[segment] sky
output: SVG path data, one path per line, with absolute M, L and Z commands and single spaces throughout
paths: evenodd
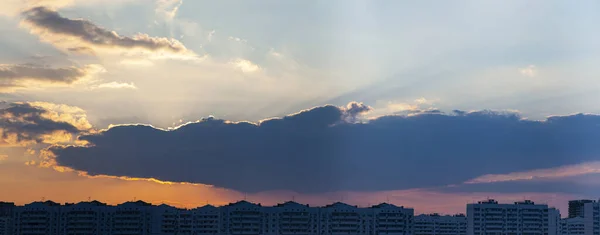
M 319 206 L 339 201 L 363 207 L 383 202 L 415 208 L 416 213 L 465 213 L 465 204 L 492 198 L 506 203 L 526 199 L 559 208 L 566 215 L 567 200 L 598 197 L 600 177 L 600 78 L 600 33 L 597 29 L 599 2 L 588 0 L 574 2 L 554 1 L 363 1 L 359 0 L 301 1 L 109 0 L 7 0 L 0 2 L 0 189 L 0 200 L 22 204 L 39 200 L 73 202 L 92 199 L 114 204 L 137 199 L 189 208 L 208 204 L 220 205 L 244 199 L 265 205 L 292 200 Z

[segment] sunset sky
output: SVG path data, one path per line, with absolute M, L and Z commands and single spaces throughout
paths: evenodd
M 22 204 L 43 199 L 66 203 L 93 199 L 115 204 L 136 199 L 191 208 L 209 203 L 219 205 L 243 199 L 268 205 L 293 199 L 316 206 L 339 201 L 366 207 L 383 201 L 414 208 L 417 213 L 465 213 L 465 204 L 492 197 L 504 203 L 527 199 L 555 206 L 566 214 L 567 199 L 600 198 L 600 33 L 598 29 L 600 2 L 591 0 L 573 1 L 519 0 L 497 1 L 372 1 L 350 0 L 259 1 L 157 0 L 2 0 L 0 6 L 0 200 Z

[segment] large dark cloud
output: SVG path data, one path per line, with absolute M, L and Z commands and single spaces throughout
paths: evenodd
M 44 142 L 46 136 L 54 134 L 58 132 L 63 133 L 75 134 L 81 131 L 78 127 L 66 121 L 57 120 L 53 119 L 53 115 L 51 115 L 50 111 L 40 107 L 33 106 L 28 103 L 11 103 L 1 102 L 3 108 L 0 108 L 0 145 L 24 145 Z
M 364 123 L 349 123 L 346 118 L 353 107 L 343 108 L 323 106 L 278 119 L 267 120 L 258 124 L 229 122 L 210 118 L 170 131 L 139 125 L 115 127 L 100 133 L 80 137 L 93 145 L 86 147 L 57 147 L 50 149 L 56 154 L 58 164 L 95 174 L 138 177 L 150 177 L 164 180 L 202 183 L 251 192 L 266 190 L 294 190 L 300 192 L 317 192 L 347 190 L 387 190 L 423 187 L 434 187 L 461 183 L 485 174 L 498 174 L 552 167 L 598 159 L 600 152 L 600 115 L 578 115 L 550 118 L 542 122 L 521 119 L 517 114 L 486 111 L 466 113 L 458 110 L 450 114 L 428 113 L 406 116 L 386 116 Z
M 179 41 L 172 39 L 153 37 L 143 34 L 139 34 L 133 37 L 120 36 L 116 32 L 105 29 L 87 20 L 79 19 L 71 19 L 63 17 L 57 12 L 45 7 L 36 7 L 23 12 L 24 20 L 34 31 L 44 37 L 56 35 L 64 41 L 65 37 L 71 37 L 88 46 L 86 47 L 76 46 L 77 42 L 72 48 L 70 44 L 68 50 L 81 52 L 83 48 L 86 52 L 99 48 L 138 48 L 153 51 L 166 51 L 178 53 L 183 53 L 187 52 L 186 48 Z
M 70 84 L 89 75 L 92 70 L 88 67 L 74 67 L 74 66 L 62 68 L 56 68 L 40 66 L 28 64 L 0 64 L 0 87 L 7 88 L 11 88 L 23 86 L 22 82 L 27 80 L 32 81 L 48 83 L 53 83 Z

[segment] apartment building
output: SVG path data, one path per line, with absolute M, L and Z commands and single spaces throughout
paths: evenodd
M 423 215 L 415 216 L 414 221 L 414 235 L 466 235 L 467 231 L 467 219 L 464 214 L 452 215 L 446 215 L 442 216 L 438 214 L 430 214 L 428 215 Z
M 492 199 L 485 201 L 481 201 L 476 204 L 467 204 L 467 235 L 505 235 L 509 234 L 514 235 L 555 235 L 559 233 L 560 219 L 560 214 L 556 209 L 550 208 L 546 205 L 536 205 L 533 201 L 527 200 L 510 204 L 500 204 L 496 201 Z
M 272 207 L 267 207 L 265 211 L 266 222 L 265 227 L 265 234 L 282 234 L 280 235 L 296 234 L 301 235 L 318 234 L 319 224 L 319 208 L 311 207 L 308 205 L 300 204 L 296 202 L 289 201 Z
M 572 217 L 574 218 L 570 218 L 562 219 L 560 222 L 560 234 L 563 235 L 585 235 L 585 223 L 584 218 L 580 217 Z
M 15 204 L 14 203 L 6 202 L 1 202 L 0 200 L 0 235 L 8 235 L 12 234 L 12 217 L 13 209 L 15 208 Z
M 61 206 L 60 204 L 50 201 L 46 201 L 44 202 L 35 202 L 19 207 L 15 207 L 13 211 L 13 234 L 28 235 L 60 235 L 65 234 L 65 227 L 62 226 L 60 218 L 61 216 L 60 212 Z
M 600 202 L 590 202 L 584 204 L 584 234 L 587 235 L 600 235 Z
M 41 235 L 159 235 L 179 235 L 183 234 L 196 235 L 208 234 L 231 235 L 237 234 L 276 235 L 334 235 L 338 234 L 371 235 L 387 234 L 404 235 L 412 235 L 414 210 L 385 203 L 366 208 L 362 208 L 339 202 L 322 207 L 312 207 L 292 201 L 268 207 L 245 201 L 241 201 L 218 207 L 208 205 L 193 209 L 181 209 L 165 205 L 152 205 L 142 201 L 128 202 L 114 206 L 95 201 L 61 205 L 51 201 L 32 203 L 15 207 L 2 219 L 4 234 Z
M 215 207 L 211 205 L 207 205 L 205 206 L 190 210 L 192 217 L 192 226 L 194 233 L 199 235 L 218 234 L 221 230 L 220 212 L 219 208 Z
M 370 208 L 373 214 L 374 219 L 371 223 L 375 226 L 372 227 L 374 228 L 373 232 L 368 234 L 394 234 L 411 235 L 413 234 L 414 214 L 414 210 L 410 208 L 399 207 L 391 204 L 385 203 L 380 204 Z M 367 212 L 368 215 L 371 212 Z
M 584 210 L 584 206 L 587 202 L 588 203 L 596 202 L 593 200 L 585 199 L 582 199 L 578 200 L 570 200 L 568 203 L 568 218 L 582 217 L 583 218 L 585 214 Z
M 80 202 L 76 204 L 66 204 L 60 208 L 60 216 L 59 218 L 61 226 L 61 234 L 72 235 L 107 235 L 111 234 L 112 219 L 111 212 L 112 208 L 103 203 L 96 201 L 92 201 L 90 202 Z

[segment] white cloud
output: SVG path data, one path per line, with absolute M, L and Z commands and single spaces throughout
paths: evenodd
M 426 104 L 427 105 L 432 105 L 434 102 L 434 100 L 429 100 L 423 97 L 420 98 L 416 99 L 415 98 L 414 102 L 420 105 Z
M 182 4 L 184 0 L 157 0 L 156 5 L 157 5 L 155 10 L 156 14 L 161 16 L 165 18 L 167 20 L 172 20 L 176 15 L 179 8 Z
M 389 111 L 393 113 L 395 112 L 410 111 L 415 111 L 419 109 L 419 106 L 414 104 L 404 103 L 398 103 L 388 102 L 387 105 L 388 112 Z
M 283 55 L 275 50 L 274 48 L 271 48 L 268 53 L 268 55 L 273 56 L 271 57 L 279 58 L 277 59 L 283 58 Z
M 124 83 L 118 82 L 112 81 L 114 82 L 105 83 L 97 85 L 92 87 L 92 89 L 104 89 L 102 88 L 111 89 L 139 89 L 133 84 L 135 83 Z
M 214 31 L 216 30 L 213 30 L 209 32 L 207 38 L 209 42 L 212 42 L 212 40 L 216 32 Z
M 520 68 L 519 71 L 523 76 L 532 77 L 533 77 L 537 76 L 538 72 L 538 70 L 536 66 L 534 65 L 530 65 L 524 68 Z
M 245 39 L 237 38 L 239 37 L 234 37 L 230 36 L 229 38 L 228 36 L 228 40 L 229 40 L 242 43 L 246 43 L 247 41 Z
M 125 59 L 120 62 L 121 65 L 125 65 L 142 66 L 152 66 L 154 63 L 152 61 L 145 59 Z
M 252 62 L 248 60 L 244 59 L 237 59 L 230 62 L 233 66 L 241 70 L 242 72 L 247 73 L 251 73 L 260 70 L 260 67 Z

